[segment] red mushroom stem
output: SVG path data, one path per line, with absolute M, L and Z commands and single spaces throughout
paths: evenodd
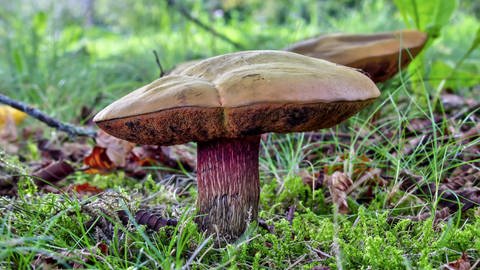
M 198 215 L 197 222 L 202 230 L 208 233 L 215 233 L 227 239 L 234 239 L 240 236 L 245 230 L 249 222 L 257 219 L 260 188 L 258 164 L 259 146 L 260 136 L 232 139 L 221 139 L 213 141 L 198 143 L 197 163 L 198 193 L 197 207 Z

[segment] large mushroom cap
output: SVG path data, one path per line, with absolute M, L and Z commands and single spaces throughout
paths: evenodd
M 208 141 L 219 138 L 235 138 L 271 132 L 294 132 L 311 130 L 333 126 L 352 115 L 368 104 L 380 94 L 374 83 L 364 75 L 350 68 L 289 52 L 275 51 L 245 51 L 209 58 L 189 67 L 178 73 L 162 77 L 114 102 L 96 115 L 94 121 L 103 129 L 114 136 L 137 143 L 162 145 L 179 144 L 191 141 Z
M 177 74 L 182 72 L 186 69 L 189 68 L 203 60 L 199 59 L 196 59 L 198 60 L 191 60 L 177 64 L 173 69 L 167 72 L 167 74 Z
M 384 81 L 394 76 L 399 71 L 399 64 L 403 68 L 420 52 L 427 40 L 427 36 L 425 33 L 413 30 L 398 31 L 374 34 L 336 34 L 326 35 L 310 39 L 297 43 L 285 50 L 325 60 L 339 64 L 355 68 L 361 69 L 370 75 L 373 81 L 378 82 Z

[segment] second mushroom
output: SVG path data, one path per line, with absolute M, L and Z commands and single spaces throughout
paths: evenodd
M 348 118 L 372 102 L 380 94 L 374 83 L 364 75 L 350 68 L 289 52 L 275 51 L 245 51 L 218 56 L 201 61 L 177 73 L 160 78 L 116 101 L 97 114 L 94 120 L 100 128 L 119 138 L 141 144 L 172 145 L 195 141 L 198 147 L 197 162 L 198 199 L 197 206 L 199 227 L 209 233 L 215 233 L 227 239 L 236 239 L 244 232 L 249 222 L 257 219 L 260 188 L 258 164 L 260 134 L 271 132 L 283 133 L 308 131 L 331 127 Z

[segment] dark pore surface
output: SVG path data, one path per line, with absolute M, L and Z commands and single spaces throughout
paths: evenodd
M 252 136 L 270 132 L 284 133 L 309 131 L 318 129 L 331 127 L 343 121 L 374 101 L 373 99 L 361 101 L 346 101 L 323 103 L 299 104 L 258 104 L 233 108 L 216 108 L 186 107 L 169 109 L 146 114 L 97 122 L 98 126 L 113 136 L 139 144 L 170 145 L 186 143 L 191 141 L 202 142 L 210 141 L 222 138 L 240 138 L 246 136 Z

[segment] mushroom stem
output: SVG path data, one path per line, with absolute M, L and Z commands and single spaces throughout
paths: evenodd
M 229 240 L 238 238 L 245 230 L 249 222 L 257 219 L 260 187 L 259 180 L 258 160 L 260 136 L 232 139 L 221 139 L 213 141 L 198 143 L 197 164 L 198 191 L 197 210 L 199 215 L 197 222 L 202 230 L 208 233 L 214 233 Z

